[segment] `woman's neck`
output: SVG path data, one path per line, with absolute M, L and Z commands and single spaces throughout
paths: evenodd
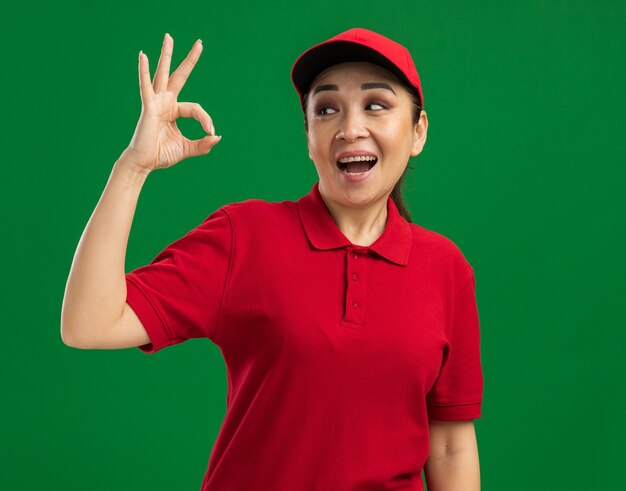
M 320 194 L 328 209 L 333 219 L 341 231 L 353 244 L 363 246 L 369 246 L 381 236 L 385 229 L 388 217 L 387 206 L 387 198 L 378 201 L 363 208 L 356 208 L 343 206 L 326 198 L 320 191 Z

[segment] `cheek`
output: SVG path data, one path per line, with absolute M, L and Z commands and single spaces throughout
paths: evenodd
M 384 136 L 387 147 L 387 151 L 397 154 L 402 154 L 410 150 L 413 144 L 413 137 L 412 128 L 407 128 L 407 125 L 398 123 L 395 124 L 391 123 L 384 128 Z
M 321 128 L 317 127 L 311 127 L 310 125 L 307 135 L 307 140 L 310 148 L 313 149 L 314 146 L 317 150 L 321 150 L 328 146 L 329 140 L 329 132 Z
M 325 152 L 327 152 L 320 137 L 319 133 L 309 131 L 307 136 L 307 140 L 308 152 L 311 159 L 317 162 L 324 160 L 326 156 Z

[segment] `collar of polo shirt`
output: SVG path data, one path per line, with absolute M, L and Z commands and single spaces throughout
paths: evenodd
M 351 246 L 355 246 L 341 231 L 334 221 L 319 191 L 319 180 L 313 186 L 310 193 L 302 197 L 297 201 L 300 218 L 309 241 L 316 249 L 323 250 Z M 399 265 L 406 265 L 410 256 L 412 235 L 410 225 L 400 214 L 394 202 L 389 195 L 387 203 L 388 218 L 384 232 L 376 241 L 366 248 L 371 250 L 390 261 Z

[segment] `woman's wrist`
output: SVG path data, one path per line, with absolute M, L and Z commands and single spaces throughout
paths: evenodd
M 123 153 L 113 166 L 113 172 L 123 175 L 129 184 L 142 186 L 151 171 L 144 167 L 138 165 L 126 156 Z

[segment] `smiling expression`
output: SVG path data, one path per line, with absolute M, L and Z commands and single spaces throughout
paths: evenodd
M 423 109 L 418 124 L 413 124 L 413 105 L 410 94 L 398 79 L 386 69 L 367 62 L 346 62 L 331 67 L 319 74 L 310 85 L 306 113 L 309 156 L 315 164 L 320 180 L 320 189 L 327 196 L 345 205 L 365 205 L 374 201 L 385 200 L 405 170 L 410 157 L 420 154 L 426 139 L 427 119 Z M 378 159 L 372 169 L 359 177 L 342 172 L 338 159 L 347 154 L 374 155 Z

